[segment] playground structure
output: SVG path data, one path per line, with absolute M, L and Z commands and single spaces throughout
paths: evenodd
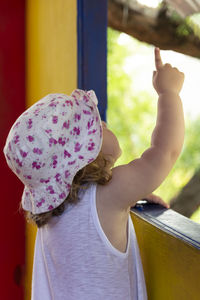
M 0 5 L 0 58 L 1 132 L 1 149 L 3 148 L 6 137 L 11 126 L 17 117 L 28 107 L 47 94 L 56 92 L 70 94 L 76 88 L 95 90 L 98 98 L 101 117 L 105 120 L 107 99 L 106 86 L 106 56 L 107 20 L 107 0 L 74 0 L 70 1 L 62 0 L 32 0 L 12 1 L 1 0 Z M 141 203 L 132 210 L 131 215 L 136 231 L 142 259 L 147 287 L 148 299 L 157 300 L 195 300 L 199 299 L 200 273 L 200 225 L 195 223 L 171 210 L 167 210 L 156 205 Z M 3 169 L 1 173 L 3 208 L 1 221 L 1 281 L 2 285 L 1 292 L 2 299 L 30 299 L 31 279 L 34 243 L 36 230 L 34 226 L 25 224 L 23 217 L 18 211 L 19 203 L 23 188 L 22 184 L 8 168 L 1 150 L 1 164 Z

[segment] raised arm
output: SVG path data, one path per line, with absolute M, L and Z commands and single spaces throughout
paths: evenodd
M 184 138 L 184 118 L 181 100 L 179 95 L 184 79 L 184 74 L 180 72 L 169 64 L 163 65 L 160 55 L 160 51 L 156 47 L 155 52 L 155 60 L 156 70 L 153 74 L 153 85 L 159 96 L 158 101 L 157 121 L 151 137 L 151 146 L 137 159 L 130 162 L 129 164 L 117 167 L 113 169 L 113 178 L 106 188 L 107 192 L 110 196 L 108 200 L 121 209 L 125 209 L 135 204 L 140 199 L 151 193 L 162 183 L 169 173 L 177 159 L 182 149 Z
M 155 60 L 156 70 L 153 74 L 153 85 L 159 96 L 158 103 L 158 109 L 156 126 L 153 132 L 151 140 L 151 145 L 158 148 L 162 151 L 166 151 L 170 153 L 176 159 L 180 153 L 182 148 L 184 137 L 184 119 L 181 100 L 179 96 L 179 93 L 182 87 L 183 82 L 184 78 L 184 74 L 177 69 L 168 64 L 163 65 L 160 55 L 160 51 L 157 47 L 155 50 Z

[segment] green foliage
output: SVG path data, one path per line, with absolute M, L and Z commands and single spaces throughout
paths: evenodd
M 184 37 L 185 35 L 185 37 L 191 34 L 192 32 L 193 34 L 193 31 L 191 27 L 189 26 L 188 25 L 186 22 L 184 22 L 182 23 L 178 26 L 176 30 L 176 34 L 180 37 Z
M 138 157 L 141 153 L 150 143 L 150 138 L 146 140 L 146 136 L 150 136 L 153 124 L 151 114 L 155 115 L 154 108 L 152 104 L 152 96 L 146 92 L 142 92 L 138 95 L 132 95 L 131 90 L 131 85 L 132 79 L 123 71 L 123 67 L 126 57 L 130 54 L 128 49 L 124 46 L 116 44 L 119 36 L 118 32 L 108 29 L 108 103 L 108 109 L 107 113 L 108 125 L 114 132 L 119 139 L 121 147 L 124 155 L 119 159 L 118 164 L 127 163 L 134 158 Z
M 127 57 L 132 54 L 132 50 L 135 53 L 143 51 L 143 44 L 134 39 L 134 49 L 130 46 L 129 48 L 124 45 L 119 45 L 118 41 L 120 33 L 112 30 L 108 28 L 108 109 L 107 114 L 108 124 L 118 138 L 123 152 L 123 156 L 119 159 L 118 164 L 126 163 L 140 156 L 146 148 L 150 146 L 151 135 L 155 125 L 156 119 L 156 102 L 150 91 L 144 91 L 134 94 L 131 87 L 134 80 L 125 72 L 123 67 Z M 192 121 L 188 119 L 186 121 L 186 130 L 184 146 L 181 154 L 174 167 L 168 176 L 159 188 L 155 192 L 168 202 L 175 196 L 190 179 L 195 171 L 199 168 L 200 156 L 199 146 L 200 144 L 200 118 Z
M 196 13 L 198 14 L 195 14 L 186 18 L 185 20 L 186 24 L 191 27 L 195 35 L 199 38 L 200 38 L 200 13 Z
M 180 37 L 186 37 L 191 34 L 195 34 L 199 39 L 200 37 L 200 13 L 198 13 L 188 16 L 187 17 L 183 19 L 176 11 L 173 11 L 170 16 L 171 21 L 176 24 L 179 24 L 176 30 L 176 34 Z
M 192 121 L 188 119 L 186 120 L 185 139 L 183 150 L 179 164 L 179 168 L 182 169 L 188 169 L 193 170 L 193 172 L 197 171 L 200 167 L 199 165 L 200 159 L 200 133 L 199 135 L 200 129 L 200 117 L 199 117 Z
M 183 20 L 182 16 L 179 15 L 181 14 L 179 14 L 174 10 L 172 10 L 170 16 L 171 21 L 173 21 L 175 23 L 181 23 Z
M 188 36 L 191 34 L 195 34 L 199 39 L 200 35 L 200 15 L 199 13 L 188 16 L 185 18 L 184 18 L 178 14 L 175 10 L 172 10 L 170 13 L 170 18 L 171 22 L 177 25 L 178 25 L 176 29 L 176 33 L 179 38 Z
M 178 25 L 176 29 L 176 34 L 180 37 L 188 36 L 189 35 L 193 33 L 193 26 L 190 26 L 194 23 L 190 21 L 190 17 L 185 18 L 183 19 L 176 11 L 172 11 L 170 17 L 171 22 L 177 25 Z

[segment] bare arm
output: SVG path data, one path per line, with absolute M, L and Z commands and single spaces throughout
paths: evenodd
M 160 55 L 159 49 L 155 48 L 155 63 L 157 71 L 154 71 L 153 80 L 153 84 L 159 96 L 158 103 L 158 109 L 156 126 L 153 132 L 151 140 L 151 145 L 163 150 L 168 149 L 171 151 L 172 155 L 179 155 L 182 148 L 184 137 L 184 117 L 183 113 L 181 100 L 179 96 L 179 93 L 182 87 L 183 82 L 184 78 L 184 74 L 180 72 L 175 68 L 172 68 L 171 65 L 167 64 L 163 66 L 162 61 Z
M 156 71 L 154 71 L 153 84 L 159 96 L 158 103 L 158 108 L 156 125 L 152 134 L 151 141 L 151 147 L 146 150 L 139 158 L 130 162 L 129 164 L 117 167 L 113 169 L 113 177 L 109 184 L 103 188 L 104 192 L 105 200 L 115 207 L 123 210 L 135 204 L 140 199 L 153 192 L 163 181 L 169 173 L 177 159 L 181 151 L 184 138 L 184 119 L 182 105 L 179 95 L 184 79 L 184 75 L 175 68 L 172 68 L 170 64 L 163 65 L 160 57 L 160 53 L 157 48 L 155 51 L 155 57 Z

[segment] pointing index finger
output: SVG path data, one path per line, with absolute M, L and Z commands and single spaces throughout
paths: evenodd
M 164 67 L 163 66 L 163 64 L 160 54 L 160 49 L 156 47 L 155 50 L 155 64 L 157 72 L 160 68 Z

